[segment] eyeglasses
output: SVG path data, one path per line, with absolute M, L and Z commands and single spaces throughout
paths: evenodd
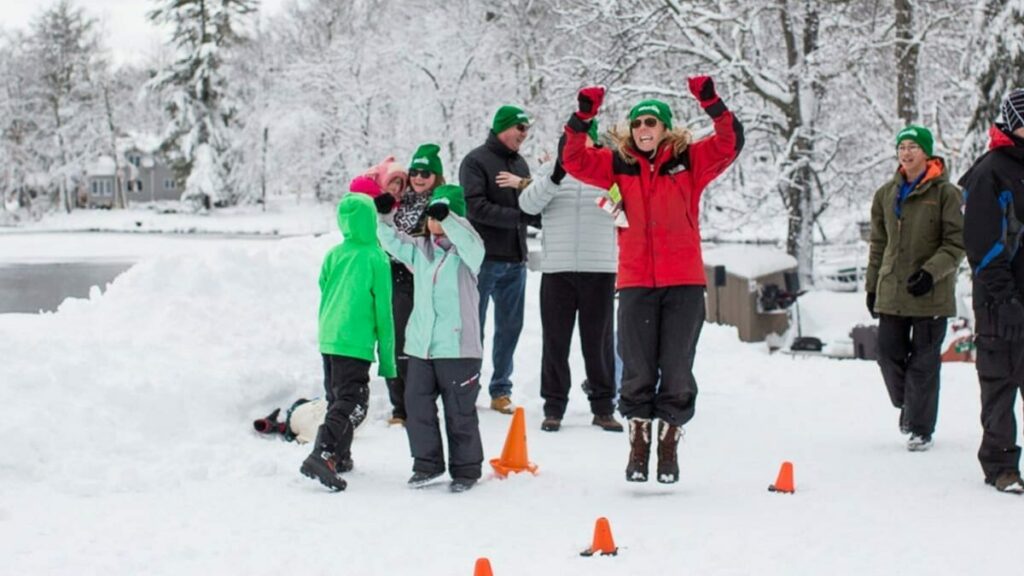
M 422 179 L 430 178 L 432 174 L 429 170 L 423 169 L 412 169 L 408 171 L 410 178 L 424 178 Z
M 519 131 L 524 133 L 528 131 L 530 127 L 526 124 L 518 124 L 516 127 Z
M 653 128 L 657 126 L 660 121 L 653 117 L 647 117 L 642 119 L 638 118 L 631 121 L 630 125 L 631 129 L 636 129 L 643 125 L 650 128 Z
M 910 152 L 918 150 L 921 150 L 921 147 L 915 144 L 902 144 L 896 148 L 900 152 Z

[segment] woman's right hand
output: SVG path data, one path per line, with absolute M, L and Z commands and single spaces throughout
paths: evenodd
M 597 115 L 606 91 L 603 86 L 589 86 L 580 90 L 578 94 L 578 110 L 575 115 L 587 123 Z

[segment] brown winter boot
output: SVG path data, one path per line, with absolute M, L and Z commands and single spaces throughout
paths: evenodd
M 659 419 L 658 428 L 658 453 L 657 478 L 658 482 L 668 484 L 678 482 L 679 470 L 677 456 L 678 442 L 682 434 L 682 428 L 667 423 Z
M 631 448 L 626 473 L 626 480 L 630 482 L 646 482 L 648 478 L 648 466 L 651 443 L 651 419 L 630 418 L 628 422 Z

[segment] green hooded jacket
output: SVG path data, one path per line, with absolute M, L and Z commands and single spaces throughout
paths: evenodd
M 950 180 L 942 158 L 934 157 L 929 160 L 923 180 L 908 195 L 902 205 L 902 218 L 897 218 L 895 211 L 896 199 L 906 178 L 899 170 L 891 181 L 876 191 L 872 206 L 869 262 L 866 277 L 866 291 L 876 293 L 875 311 L 882 314 L 912 317 L 947 317 L 956 315 L 955 291 L 956 271 L 964 256 L 961 192 Z M 920 268 L 931 274 L 934 284 L 931 291 L 916 298 L 907 291 L 907 279 Z
M 365 194 L 352 193 L 345 196 L 338 205 L 337 217 L 344 241 L 330 250 L 324 259 L 319 280 L 321 295 L 319 311 L 319 343 L 321 353 L 351 357 L 373 362 L 375 345 L 378 351 L 380 376 L 388 378 L 396 376 L 391 270 L 388 257 L 380 246 L 377 236 L 377 213 L 373 200 Z

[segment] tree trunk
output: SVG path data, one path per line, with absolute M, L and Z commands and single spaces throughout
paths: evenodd
M 917 79 L 920 44 L 913 40 L 914 26 L 912 6 L 911 0 L 894 0 L 895 6 L 895 32 L 896 38 L 895 49 L 897 80 L 897 114 L 905 126 L 918 122 Z

